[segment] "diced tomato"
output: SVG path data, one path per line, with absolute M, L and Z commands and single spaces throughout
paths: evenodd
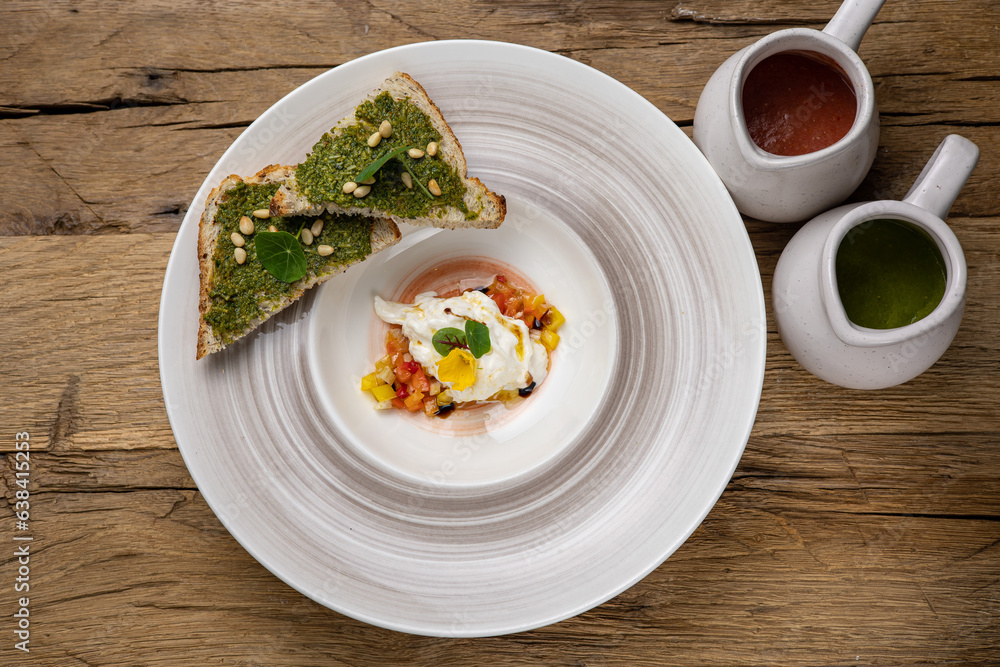
M 403 400 L 405 407 L 408 411 L 415 412 L 421 410 L 423 406 L 423 401 L 424 395 L 418 392 L 412 394 L 404 399 Z
M 403 335 L 399 329 L 391 329 L 387 332 L 386 339 L 386 349 L 388 355 L 394 355 L 407 353 L 409 349 L 409 343 L 407 338 Z
M 534 326 L 536 319 L 540 319 L 548 307 L 544 303 L 544 294 L 537 295 L 523 289 L 511 286 L 503 275 L 497 275 L 494 280 L 486 289 L 486 293 L 497 305 L 503 315 L 513 318 L 522 320 L 529 328 Z
M 507 284 L 505 277 L 501 275 L 497 275 L 492 283 L 486 289 L 486 294 L 495 302 L 502 313 L 506 312 L 508 305 L 508 301 L 516 295 L 514 289 Z
M 409 382 L 415 370 L 419 369 L 419 365 L 414 362 L 407 362 L 402 360 L 402 356 L 400 356 L 394 369 L 395 377 L 401 382 Z
M 430 392 L 430 383 L 423 369 L 419 365 L 412 361 L 417 368 L 413 371 L 411 379 L 411 384 L 415 390 L 426 394 Z
M 400 409 L 406 409 L 403 399 L 397 397 L 397 398 L 392 399 L 391 403 L 395 408 Z
M 506 306 L 506 296 L 502 294 L 497 292 L 493 292 L 492 294 L 489 294 L 490 298 L 496 303 L 500 311 L 503 312 Z
M 544 294 L 535 295 L 525 294 L 525 315 L 529 316 L 533 319 L 540 319 L 544 312 Z
M 524 309 L 524 301 L 522 296 L 514 296 L 508 299 L 506 306 L 503 311 L 505 316 L 513 318 L 519 318 L 523 315 Z
M 400 382 L 398 387 L 396 391 L 396 396 L 401 399 L 407 398 L 410 394 L 410 388 L 406 383 Z

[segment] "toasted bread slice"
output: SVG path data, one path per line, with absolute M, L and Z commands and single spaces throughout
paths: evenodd
M 421 86 L 407 74 L 398 72 L 385 80 L 349 117 L 343 119 L 320 139 L 306 159 L 282 185 L 270 202 L 271 215 L 315 215 L 324 211 L 390 218 L 398 222 L 447 228 L 495 228 L 501 224 L 506 214 L 505 198 L 492 192 L 478 179 L 467 175 L 467 164 L 461 145 L 439 110 Z M 422 157 L 411 157 L 405 152 L 389 160 L 380 170 L 368 194 L 358 197 L 362 189 L 344 193 L 344 183 L 353 182 L 363 169 L 394 149 L 411 146 L 425 152 Z M 380 137 L 374 147 L 368 140 L 378 135 L 383 121 L 389 121 L 392 129 L 390 137 Z M 436 154 L 431 155 L 428 146 L 433 141 L 437 146 Z M 435 180 L 439 193 L 429 182 Z
M 325 281 L 368 256 L 396 243 L 400 238 L 399 228 L 390 220 L 327 213 L 319 217 L 276 217 L 261 219 L 254 216 L 253 211 L 266 208 L 279 185 L 291 174 L 293 167 L 271 165 L 248 179 L 232 174 L 210 193 L 200 222 L 198 248 L 200 271 L 199 328 L 197 348 L 197 358 L 222 349 L 252 331 L 264 321 L 298 299 L 308 288 Z M 308 268 L 305 277 L 293 283 L 283 283 L 265 270 L 256 255 L 254 240 L 257 232 L 267 230 L 271 225 L 294 234 L 302 227 L 310 228 L 322 220 L 322 229 L 313 242 L 304 248 Z M 235 258 L 236 248 L 232 235 L 239 232 L 239 222 L 245 215 L 255 226 L 254 234 L 239 234 L 244 240 L 245 261 L 240 265 Z M 328 245 L 332 251 L 327 255 L 320 255 L 319 247 Z

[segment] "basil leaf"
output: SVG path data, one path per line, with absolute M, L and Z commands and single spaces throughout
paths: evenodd
M 402 153 L 414 148 L 414 146 L 402 146 L 391 150 L 364 168 L 358 175 L 355 180 L 359 183 L 373 176 L 386 162 Z
M 450 351 L 456 348 L 467 349 L 466 334 L 462 330 L 451 327 L 447 327 L 437 331 L 432 338 L 432 344 L 435 350 L 443 357 L 448 355 Z
M 307 269 L 305 254 L 298 240 L 291 234 L 284 231 L 271 232 L 261 231 L 254 236 L 257 256 L 264 268 L 276 278 L 281 281 L 291 283 L 301 279 L 306 275 Z
M 465 333 L 469 350 L 476 359 L 491 351 L 491 343 L 489 335 L 489 329 L 486 325 L 474 320 L 467 320 L 465 324 Z

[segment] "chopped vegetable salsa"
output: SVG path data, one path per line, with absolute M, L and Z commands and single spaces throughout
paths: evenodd
M 547 371 L 548 356 L 559 344 L 558 330 L 566 318 L 543 297 L 509 284 L 503 275 L 497 275 L 489 286 L 463 292 L 443 312 L 460 323 L 464 316 L 465 326 L 440 326 L 429 341 L 407 338 L 401 326 L 394 326 L 387 332 L 385 344 L 386 354 L 376 362 L 374 370 L 362 379 L 361 390 L 372 393 L 378 409 L 397 409 L 423 413 L 429 417 L 446 417 L 454 410 L 485 401 L 498 401 L 509 407 L 528 396 L 544 378 Z M 413 307 L 377 300 L 376 311 L 385 321 L 392 321 L 392 314 L 406 312 L 432 302 L 445 303 L 429 295 L 420 295 Z M 421 312 L 417 319 L 424 325 L 434 320 L 432 313 Z M 532 360 L 534 370 L 526 373 L 527 361 L 540 353 Z M 460 308 L 471 316 L 461 315 Z M 490 384 L 497 376 L 502 379 Z M 467 396 L 479 396 L 471 401 Z

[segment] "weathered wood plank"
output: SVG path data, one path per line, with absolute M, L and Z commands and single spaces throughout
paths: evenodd
M 154 490 L 125 493 L 39 493 L 34 500 L 31 584 L 32 658 L 39 664 L 130 664 L 167 665 L 248 662 L 271 665 L 404 664 L 679 664 L 697 657 L 698 664 L 825 664 L 850 662 L 912 664 L 955 659 L 988 660 L 1000 617 L 997 577 L 990 567 L 1000 543 L 1000 522 L 981 520 L 953 521 L 936 518 L 777 512 L 730 500 L 728 493 L 684 546 L 647 578 L 609 602 L 574 619 L 536 631 L 494 639 L 450 640 L 409 636 L 373 628 L 323 608 L 285 586 L 254 561 L 220 526 L 198 493 L 191 491 Z M 5 616 L 11 603 L 5 598 L 0 605 Z
M 728 23 L 751 22 L 766 14 L 780 22 L 800 14 L 781 3 L 679 3 L 675 15 L 703 17 L 714 24 L 671 20 L 657 3 L 640 2 L 627 5 L 592 3 L 496 6 L 488 11 L 476 4 L 446 15 L 405 2 L 351 12 L 307 6 L 263 45 L 240 37 L 273 23 L 276 9 L 269 5 L 207 12 L 186 43 L 193 48 L 138 51 L 125 46 L 154 41 L 177 21 L 162 8 L 138 6 L 125 13 L 55 4 L 43 10 L 12 11 L 15 27 L 4 46 L 10 52 L 0 71 L 0 105 L 10 111 L 0 125 L 0 169 L 29 168 L 25 179 L 7 179 L 0 186 L 0 200 L 14 204 L 0 208 L 0 234 L 113 231 L 167 231 L 175 228 L 205 173 L 241 130 L 282 95 L 329 67 L 372 50 L 376 28 L 381 46 L 428 37 L 481 36 L 524 40 L 526 21 L 538 47 L 556 50 L 594 66 L 632 86 L 678 122 L 690 123 L 701 87 L 726 56 L 776 27 L 768 24 L 747 35 Z M 906 126 L 902 141 L 882 139 L 887 154 L 899 153 L 906 163 L 922 163 L 925 150 L 951 130 L 976 135 L 983 146 L 996 142 L 1000 91 L 995 84 L 1000 37 L 989 31 L 971 31 L 962 41 L 944 40 L 929 46 L 920 34 L 938 34 L 942 22 L 982 21 L 998 12 L 990 2 L 953 4 L 944 15 L 937 7 L 885 7 L 862 50 L 874 77 L 885 127 Z M 310 21 L 360 29 L 361 37 L 324 42 L 302 35 Z M 996 197 L 984 196 L 984 187 L 975 175 L 970 186 L 977 208 L 960 211 L 970 215 L 997 215 Z M 837 3 L 819 3 L 809 9 L 806 23 L 833 12 Z M 877 161 L 875 177 L 896 170 L 896 162 Z M 885 191 L 880 178 L 868 179 L 868 190 Z M 62 58 L 60 48 L 73 52 L 73 59 Z M 138 196 L 121 198 L 123 189 Z M 31 76 L 43 68 L 47 77 Z M 935 98 L 933 108 L 920 103 Z
M 835 0 L 803 6 L 774 0 L 764 2 L 709 0 L 679 2 L 672 5 L 646 0 L 626 2 L 543 2 L 485 3 L 466 1 L 444 5 L 396 1 L 378 4 L 332 5 L 302 2 L 292 13 L 275 4 L 206 8 L 190 1 L 165 5 L 142 3 L 123 8 L 106 0 L 80 8 L 67 3 L 12 2 L 6 40 L 0 41 L 2 106 L 69 110 L 74 103 L 83 110 L 124 103 L 175 104 L 206 99 L 174 86 L 178 75 L 201 77 L 207 84 L 216 73 L 277 68 L 327 68 L 387 46 L 436 39 L 469 38 L 515 41 L 553 51 L 568 53 L 626 48 L 634 51 L 626 60 L 644 59 L 647 50 L 665 45 L 698 42 L 707 64 L 738 49 L 732 38 L 748 43 L 776 29 L 796 25 L 821 28 L 840 4 Z M 997 63 L 969 56 L 995 54 L 1000 38 L 992 31 L 963 31 L 964 40 L 927 42 L 944 28 L 996 21 L 1000 10 L 988 0 L 959 3 L 889 4 L 882 9 L 861 50 L 874 74 L 885 73 L 949 72 L 957 78 L 969 73 L 982 76 L 984 67 L 996 70 Z M 161 43 L 163 34 L 185 34 L 183 48 L 169 45 L 145 50 L 138 45 Z M 267 31 L 266 41 L 244 38 Z M 47 77 L 33 76 L 40 68 L 52 74 Z M 78 71 L 91 72 L 86 78 L 74 75 Z
M 890 435 L 871 433 L 860 435 L 818 433 L 791 437 L 752 435 L 725 497 L 730 502 L 749 508 L 787 512 L 818 511 L 845 515 L 844 521 L 852 520 L 848 515 L 953 517 L 976 517 L 1000 520 L 1000 482 L 995 473 L 1000 464 L 996 433 L 948 433 L 929 435 L 921 433 Z
M 0 266 L 4 267 L 4 289 L 0 291 L 0 340 L 4 340 L 3 385 L 0 389 L 0 423 L 12 435 L 13 431 L 30 431 L 34 449 L 81 449 L 122 450 L 169 446 L 172 441 L 159 382 L 156 345 L 158 301 L 173 235 L 134 235 L 90 236 L 8 237 L 0 241 Z M 1 447 L 9 451 L 14 443 L 5 441 Z
M 31 107 L 86 103 L 102 105 L 114 100 L 177 101 L 188 99 L 156 90 L 163 81 L 147 76 L 166 69 L 202 72 L 279 67 L 330 67 L 387 46 L 438 39 L 465 38 L 517 41 L 557 52 L 578 48 L 657 45 L 667 32 L 683 35 L 709 30 L 690 21 L 671 21 L 670 6 L 648 0 L 626 2 L 542 2 L 486 3 L 467 0 L 448 4 L 409 2 L 334 4 L 315 2 L 299 3 L 293 13 L 274 3 L 205 7 L 190 0 L 178 3 L 135 3 L 126 8 L 106 0 L 79 8 L 69 3 L 12 2 L 8 10 L 11 30 L 0 44 L 0 56 L 5 63 L 0 79 L 6 106 Z M 40 68 L 60 78 L 58 83 L 33 76 Z M 184 35 L 183 42 L 162 44 L 164 35 Z M 76 69 L 92 72 L 85 80 L 71 75 Z M 267 39 L 248 39 L 251 35 L 265 35 Z M 143 45 L 158 44 L 157 49 L 143 49 Z M 72 53 L 72 65 L 63 57 Z
M 193 116 L 180 109 L 134 108 L 74 116 L 45 116 L 0 121 L 0 140 L 7 139 L 0 154 L 0 167 L 25 173 L 25 182 L 11 178 L 0 184 L 0 197 L 11 204 L 0 209 L 0 235 L 112 232 L 175 232 L 195 192 L 220 155 L 243 129 L 239 127 L 184 129 L 209 124 L 207 116 Z M 919 125 L 911 127 L 884 125 L 877 161 L 854 199 L 902 198 L 937 144 L 949 133 L 960 133 L 985 148 L 1000 142 L 1000 126 Z M 992 216 L 1000 214 L 1000 200 L 991 186 L 993 174 L 1000 172 L 1000 159 L 993 151 L 983 150 L 981 161 L 954 208 L 953 215 Z M 135 150 L 120 151 L 121 145 L 135 146 Z M 661 108 L 675 103 L 661 99 Z M 269 161 L 262 157 L 260 167 Z
M 949 218 L 967 253 L 986 248 L 995 243 L 996 226 L 987 221 L 978 235 L 971 231 L 980 225 L 975 218 L 997 215 L 1000 210 L 1000 197 L 995 186 L 996 178 L 1000 171 L 1000 155 L 991 148 L 1000 142 L 1000 126 L 902 126 L 882 125 L 877 157 L 867 177 L 849 201 L 867 201 L 879 199 L 902 200 L 941 141 L 949 134 L 959 134 L 976 143 L 982 151 L 979 162 L 952 208 Z M 970 227 L 969 238 L 965 238 L 965 227 Z M 959 222 L 958 219 L 967 216 L 974 219 Z
M 227 127 L 229 113 L 213 116 L 214 129 L 197 129 L 208 120 L 200 119 L 194 104 L 178 109 L 135 107 L 97 113 L 53 116 L 44 115 L 0 122 L 17 150 L 34 156 L 38 166 L 33 169 L 26 193 L 18 181 L 10 179 L 0 186 L 0 196 L 15 205 L 0 216 L 0 229 L 3 233 L 68 234 L 128 231 L 175 231 L 202 180 L 228 146 L 253 119 L 241 120 L 233 127 Z M 207 133 L 213 139 L 205 144 L 201 137 Z
M 0 162 L 9 173 L 17 173 L 19 177 L 0 179 L 0 200 L 3 204 L 3 212 L 0 216 L 0 233 L 9 235 L 98 231 L 104 229 L 104 222 L 80 196 L 73 186 L 22 137 L 17 126 L 7 121 L 0 121 Z
M 44 492 L 119 492 L 148 489 L 194 490 L 195 486 L 178 449 L 161 449 L 45 452 L 36 449 L 30 451 L 32 472 L 31 489 Z M 16 479 L 16 461 L 14 453 L 9 453 L 0 475 L 6 484 L 8 502 L 12 500 Z
M 196 190 L 219 156 L 250 122 L 284 94 L 321 71 L 309 69 L 214 74 L 214 84 L 203 84 L 181 77 L 178 87 L 200 86 L 211 101 L 151 107 L 125 106 L 105 111 L 59 115 L 40 114 L 0 121 L 0 168 L 24 175 L 0 182 L 0 200 L 7 203 L 0 211 L 0 235 L 129 231 L 156 232 L 176 230 Z M 959 132 L 985 147 L 1000 141 L 1000 90 L 989 82 L 960 82 L 955 86 L 939 74 L 925 77 L 894 77 L 877 81 L 879 103 L 884 114 L 880 154 L 861 191 L 868 198 L 875 192 L 901 197 L 937 143 L 948 133 Z M 643 61 L 623 63 L 624 51 L 583 52 L 574 55 L 631 85 L 680 124 L 690 123 L 701 88 L 714 66 L 694 44 L 683 51 L 678 46 L 646 50 Z M 986 151 L 955 213 L 970 215 L 998 215 L 1000 204 L 989 186 L 989 176 L 1000 166 L 994 153 Z M 909 115 L 921 97 L 938 88 L 953 91 L 933 112 Z M 648 78 L 649 71 L 665 72 L 663 77 Z M 970 95 L 970 104 L 962 106 L 963 95 Z
M 126 10 L 97 3 L 80 9 L 70 3 L 9 3 L 10 30 L 0 39 L 0 170 L 16 169 L 24 177 L 0 182 L 0 234 L 84 233 L 122 231 L 157 232 L 175 230 L 204 174 L 244 127 L 287 92 L 326 69 L 379 48 L 433 38 L 476 37 L 518 41 L 562 53 L 603 70 L 632 87 L 681 124 L 690 123 L 701 88 L 718 65 L 733 52 L 778 27 L 802 24 L 820 27 L 839 3 L 815 3 L 807 9 L 778 2 L 681 2 L 672 7 L 644 0 L 630 3 L 464 3 L 453 11 L 439 11 L 435 4 L 399 2 L 347 7 L 306 4 L 290 16 L 277 5 L 204 8 L 135 4 Z M 952 130 L 977 135 L 984 146 L 997 141 L 1000 101 L 998 53 L 1000 37 L 988 30 L 963 31 L 963 40 L 931 40 L 943 27 L 985 21 L 999 14 L 994 2 L 982 1 L 942 5 L 885 6 L 861 49 L 875 80 L 884 127 L 906 126 L 902 142 L 882 140 L 887 152 L 909 163 L 922 163 L 924 149 Z M 997 215 L 996 198 L 983 196 L 985 186 L 974 177 L 970 187 L 976 207 L 959 211 L 969 215 Z M 155 43 L 175 29 L 185 31 L 184 47 L 140 48 L 134 45 Z M 876 177 L 895 170 L 897 163 L 878 161 Z M 266 25 L 268 40 L 247 40 L 242 36 L 260 32 Z M 869 189 L 884 191 L 882 180 L 868 179 Z M 178 18 L 191 13 L 201 17 L 195 23 Z

